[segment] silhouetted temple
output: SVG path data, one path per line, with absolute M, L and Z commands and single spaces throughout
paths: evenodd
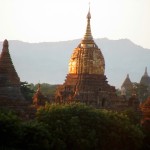
M 148 75 L 147 70 L 147 66 L 145 69 L 145 72 L 143 76 L 141 77 L 140 84 L 146 85 L 146 86 L 150 87 L 150 77 Z
M 20 80 L 16 71 L 12 62 L 8 47 L 9 47 L 8 41 L 6 39 L 3 43 L 3 48 L 0 57 L 0 100 L 24 100 L 24 99 L 21 93 L 20 88 Z
M 133 85 L 129 77 L 129 74 L 127 74 L 127 76 L 123 83 L 121 87 L 121 90 L 123 88 L 128 89 L 132 89 L 133 87 Z
M 133 84 L 130 79 L 129 74 L 127 74 L 127 76 L 123 83 L 121 87 L 121 95 L 126 97 L 124 98 L 127 99 L 132 95 L 133 89 Z
M 90 19 L 91 19 L 90 8 L 89 11 L 87 15 L 87 23 L 86 32 L 83 39 L 81 41 L 78 46 L 74 50 L 69 62 L 69 72 L 66 77 L 64 84 L 59 86 L 56 92 L 55 98 L 56 102 L 62 103 L 74 101 L 84 102 L 84 103 L 93 105 L 94 106 L 99 107 L 111 105 L 111 102 L 117 98 L 116 93 L 115 87 L 111 86 L 108 84 L 106 76 L 104 75 L 105 69 L 105 63 L 103 55 L 101 51 L 96 44 L 93 39 L 91 32 Z

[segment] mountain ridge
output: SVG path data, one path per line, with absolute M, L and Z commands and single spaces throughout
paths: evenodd
M 9 48 L 13 63 L 18 74 L 21 80 L 22 81 L 26 81 L 30 83 L 46 82 L 52 84 L 61 84 L 63 83 L 68 72 L 68 63 L 70 58 L 73 51 L 78 45 L 82 39 L 75 39 L 73 40 L 64 41 L 50 42 L 43 42 L 33 43 L 25 42 L 17 40 L 9 40 Z M 144 48 L 141 46 L 137 45 L 128 39 L 110 40 L 106 38 L 96 38 L 95 42 L 101 50 L 104 56 L 105 62 L 105 74 L 110 85 L 116 86 L 116 88 L 120 88 L 121 85 L 125 79 L 128 73 L 132 82 L 139 82 L 141 78 L 144 73 L 145 67 L 147 67 L 149 73 L 150 65 L 149 61 L 150 55 L 150 49 Z M 2 42 L 0 42 L 0 47 L 2 50 Z

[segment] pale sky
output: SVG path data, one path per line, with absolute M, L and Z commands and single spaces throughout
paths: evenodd
M 27 42 L 40 42 L 63 41 L 70 40 L 80 38 L 82 38 L 85 32 L 86 24 L 86 16 L 88 11 L 88 7 L 89 0 L 0 0 L 0 41 L 3 41 L 4 39 L 13 40 L 19 40 Z M 92 34 L 94 38 L 98 38 L 119 39 L 126 38 L 141 46 L 145 48 L 150 48 L 150 0 L 91 0 L 91 24 Z

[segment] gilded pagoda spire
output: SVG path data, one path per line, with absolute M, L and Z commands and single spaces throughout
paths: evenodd
M 77 101 L 78 102 L 82 102 L 93 105 L 94 106 L 100 106 L 100 107 L 108 104 L 110 104 L 105 101 L 109 101 L 111 99 L 116 98 L 115 88 L 111 86 L 108 84 L 106 76 L 104 75 L 105 69 L 105 63 L 103 55 L 100 49 L 96 44 L 92 36 L 91 32 L 90 19 L 91 19 L 90 6 L 88 11 L 87 18 L 87 23 L 86 32 L 83 38 L 76 48 L 74 50 L 69 61 L 69 70 L 64 83 L 57 88 L 55 98 L 56 102 L 61 103 Z
M 89 9 L 87 16 L 87 25 L 86 32 L 84 36 L 84 37 L 80 43 L 77 48 L 75 48 L 73 53 L 70 59 L 69 64 L 69 74 L 104 74 L 105 68 L 105 64 L 103 55 L 101 51 L 96 44 L 93 39 L 91 32 L 90 19 L 91 19 L 90 6 Z
M 91 33 L 91 29 L 90 22 L 91 17 L 90 8 L 90 4 L 89 6 L 89 10 L 87 16 L 87 23 L 86 32 L 84 36 L 84 40 L 92 40 L 93 38 Z

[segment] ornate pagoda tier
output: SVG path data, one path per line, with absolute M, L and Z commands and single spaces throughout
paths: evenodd
M 78 46 L 74 50 L 69 62 L 69 72 L 63 85 L 60 85 L 56 91 L 56 95 L 55 96 L 56 102 L 64 103 L 65 102 L 77 101 L 87 103 L 87 104 L 91 104 L 98 107 L 105 106 L 111 104 L 111 100 L 116 99 L 116 92 L 115 87 L 111 86 L 107 83 L 106 76 L 104 75 L 105 69 L 105 65 L 104 58 L 101 52 L 101 51 L 95 43 L 92 36 L 91 32 L 90 21 L 91 18 L 90 9 L 87 15 L 87 25 L 86 32 L 83 39 L 82 40 Z
M 24 100 L 24 99 L 21 93 L 20 88 L 20 80 L 16 71 L 12 62 L 8 47 L 9 47 L 8 42 L 6 39 L 3 43 L 3 47 L 0 57 L 0 100 Z

